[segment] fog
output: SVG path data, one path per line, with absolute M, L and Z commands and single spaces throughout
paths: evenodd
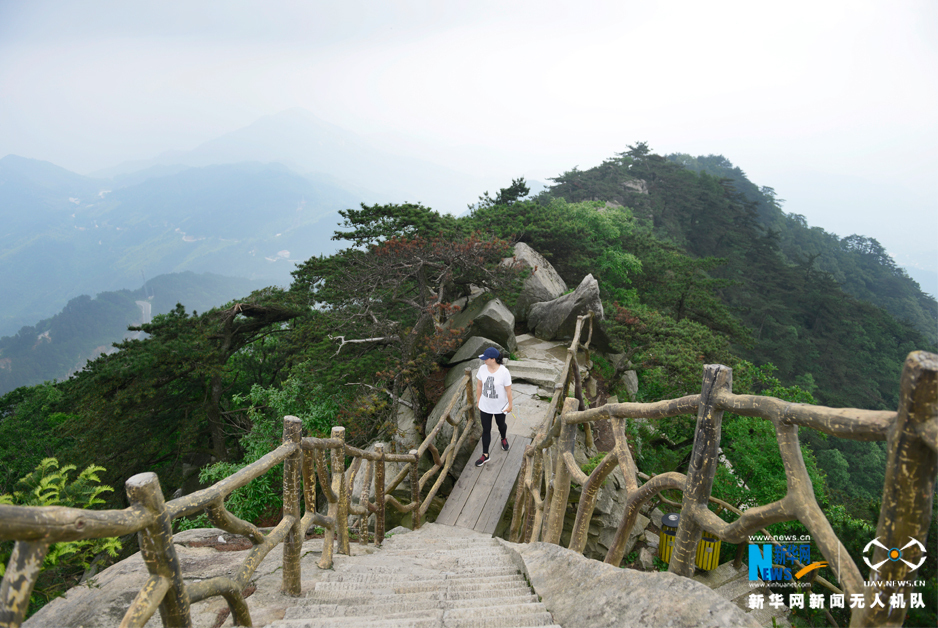
M 575 166 L 586 169 L 642 140 L 658 153 L 722 154 L 743 169 L 754 183 L 774 187 L 787 211 L 805 215 L 809 223 L 843 235 L 858 233 L 878 238 L 901 264 L 938 270 L 938 92 L 935 81 L 938 5 L 933 2 L 622 2 L 576 4 L 567 2 L 369 2 L 189 1 L 183 2 L 0 2 L 0 153 L 43 159 L 82 174 L 176 150 L 185 150 L 278 112 L 298 106 L 391 152 L 420 157 L 465 174 L 506 185 L 517 176 L 543 181 Z

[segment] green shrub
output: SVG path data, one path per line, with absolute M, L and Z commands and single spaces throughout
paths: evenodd
M 106 503 L 101 494 L 113 491 L 112 487 L 100 484 L 99 473 L 106 469 L 95 465 L 89 466 L 73 479 L 69 475 L 77 469 L 74 465 L 61 466 L 57 458 L 46 458 L 40 462 L 33 472 L 19 480 L 13 493 L 0 495 L 0 504 L 27 506 L 60 506 L 76 508 L 89 508 Z M 39 577 L 30 600 L 28 615 L 32 614 L 51 600 L 64 594 L 67 589 L 76 584 L 97 556 L 116 558 L 122 543 L 115 537 L 56 543 L 52 544 L 42 563 Z M 13 542 L 0 544 L 0 576 L 4 575 L 13 547 Z

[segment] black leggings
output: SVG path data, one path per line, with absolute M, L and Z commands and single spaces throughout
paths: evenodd
M 492 418 L 494 416 L 500 435 L 503 439 L 507 437 L 507 430 L 506 415 L 503 413 L 493 415 L 480 410 L 481 421 L 483 430 L 482 436 L 483 454 L 488 454 L 491 437 L 491 430 Z

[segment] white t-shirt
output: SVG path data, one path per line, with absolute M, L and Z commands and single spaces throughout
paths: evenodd
M 506 386 L 511 386 L 511 376 L 506 366 L 500 364 L 495 373 L 490 373 L 488 368 L 484 363 L 478 370 L 476 377 L 482 384 L 482 393 L 479 399 L 479 410 L 491 414 L 499 414 L 504 413 L 508 405 Z

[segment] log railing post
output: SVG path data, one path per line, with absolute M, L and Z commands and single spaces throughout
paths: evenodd
M 359 520 L 359 544 L 363 546 L 368 545 L 368 528 L 371 512 L 369 506 L 370 502 L 371 484 L 372 476 L 374 469 L 374 464 L 368 460 L 363 460 L 363 465 L 365 466 L 362 484 L 362 490 L 359 499 L 359 505 L 364 511 Z
M 562 423 L 560 434 L 555 445 L 557 452 L 554 462 L 555 466 L 553 479 L 554 485 L 552 500 L 547 520 L 547 530 L 544 535 L 544 542 L 559 544 L 561 536 L 570 488 L 570 474 L 563 457 L 565 451 L 573 452 L 577 426 Z M 563 413 L 559 419 L 563 422 L 563 414 L 576 411 L 579 406 L 579 401 L 575 398 L 567 398 L 564 404 Z
M 383 544 L 385 532 L 385 446 L 383 443 L 375 443 L 375 453 L 379 456 L 375 463 L 374 481 L 375 483 L 375 503 L 376 507 L 375 516 L 375 544 L 378 548 Z
M 294 517 L 293 523 L 283 542 L 283 560 L 282 593 L 292 597 L 299 597 L 301 590 L 301 574 L 300 559 L 305 533 L 301 524 L 300 501 L 303 452 L 299 445 L 302 439 L 302 421 L 294 416 L 286 416 L 283 420 L 283 429 L 282 440 L 284 444 L 295 443 L 298 448 L 284 461 L 283 478 L 283 517 Z
M 18 628 L 22 622 L 28 609 L 31 595 L 40 572 L 41 566 L 50 546 L 49 543 L 17 541 L 14 546 L 0 589 L 0 628 Z
M 415 458 L 411 465 L 410 475 L 411 489 L 411 503 L 415 505 L 412 511 L 412 529 L 416 530 L 421 527 L 420 504 L 421 499 L 420 494 L 418 463 L 419 463 L 418 449 L 412 449 L 408 453 Z
M 131 476 L 125 483 L 125 489 L 131 505 L 139 504 L 156 515 L 156 520 L 152 525 L 139 531 L 138 540 L 142 557 L 150 574 L 164 579 L 170 583 L 160 604 L 159 609 L 164 626 L 191 628 L 190 601 L 183 581 L 180 563 L 172 541 L 172 527 L 170 517 L 165 508 L 164 499 L 157 475 L 151 471 Z
M 719 391 L 732 392 L 732 369 L 721 365 L 705 365 L 693 448 L 687 474 L 686 487 L 683 498 L 682 513 L 676 534 L 668 571 L 690 578 L 694 571 L 696 547 L 701 535 L 701 529 L 695 515 L 696 510 L 707 508 L 719 458 L 718 451 L 720 443 L 723 411 L 715 408 L 714 399 Z
M 906 360 L 901 379 L 901 395 L 897 417 L 888 435 L 888 454 L 882 502 L 871 562 L 876 567 L 870 570 L 868 578 L 875 585 L 865 588 L 866 604 L 851 615 L 850 626 L 902 626 L 906 613 L 906 607 L 891 608 L 890 597 L 895 593 L 908 600 L 912 587 L 901 583 L 926 578 L 911 568 L 923 560 L 927 534 L 931 518 L 938 466 L 936 431 L 938 417 L 938 355 L 918 351 L 910 354 Z M 878 596 L 880 604 L 874 604 Z
M 332 427 L 331 438 L 340 440 L 342 444 L 331 451 L 332 469 L 332 488 L 338 497 L 338 506 L 335 518 L 336 534 L 339 546 L 338 552 L 350 556 L 350 550 L 348 526 L 348 514 L 349 510 L 348 493 L 345 487 L 345 427 Z

